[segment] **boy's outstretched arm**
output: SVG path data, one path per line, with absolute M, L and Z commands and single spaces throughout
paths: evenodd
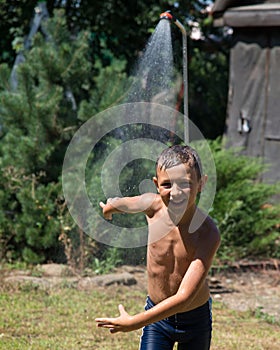
M 147 193 L 139 196 L 129 197 L 123 197 L 121 198 L 117 197 L 113 198 L 109 198 L 106 203 L 100 202 L 100 207 L 102 208 L 104 217 L 105 219 L 110 220 L 112 219 L 112 215 L 116 213 L 137 213 L 142 212 L 149 216 L 149 217 L 153 216 L 155 209 L 155 202 L 157 195 L 153 193 Z

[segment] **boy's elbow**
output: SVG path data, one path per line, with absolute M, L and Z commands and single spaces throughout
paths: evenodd
M 195 297 L 196 292 L 190 293 L 189 291 L 182 289 L 184 290 L 179 290 L 176 294 L 176 303 L 178 311 L 179 313 L 180 311 L 181 310 L 186 310 L 191 303 Z

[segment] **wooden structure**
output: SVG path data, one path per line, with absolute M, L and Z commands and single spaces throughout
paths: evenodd
M 215 26 L 227 26 L 233 28 L 230 56 L 230 66 L 226 136 L 228 145 L 242 147 L 244 153 L 248 155 L 262 157 L 271 167 L 262 177 L 265 182 L 273 183 L 280 180 L 280 71 L 279 67 L 280 61 L 280 1 L 216 0 L 212 9 Z

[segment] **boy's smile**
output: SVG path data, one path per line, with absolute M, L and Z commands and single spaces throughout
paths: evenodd
M 197 175 L 194 169 L 190 167 L 186 164 L 181 164 L 168 169 L 157 169 L 157 177 L 154 178 L 154 182 L 163 201 L 170 211 L 178 217 L 178 216 L 182 217 L 187 210 L 195 206 L 197 193 L 201 191 L 201 180 L 197 180 Z

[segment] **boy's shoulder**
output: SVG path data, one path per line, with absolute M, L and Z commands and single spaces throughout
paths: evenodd
M 193 225 L 197 227 L 197 231 L 198 231 L 203 234 L 211 235 L 211 236 L 219 238 L 220 236 L 219 230 L 215 222 L 210 216 L 206 214 L 201 210 L 197 208 L 197 210 L 193 219 Z
M 208 246 L 214 246 L 218 247 L 220 244 L 221 238 L 219 230 L 216 224 L 213 219 L 209 216 L 207 216 L 203 224 L 202 225 L 202 237 L 203 237 L 202 241 L 204 241 L 207 245 Z
M 163 204 L 162 200 L 159 194 L 154 193 L 150 192 L 152 193 L 146 193 L 141 196 L 143 201 L 143 203 L 145 203 L 147 208 L 146 213 L 149 217 L 153 217 L 155 213 L 159 211 L 162 208 Z
M 209 231 L 210 231 L 217 235 L 220 235 L 219 230 L 214 220 L 208 215 L 205 221 L 205 224 L 208 230 Z

